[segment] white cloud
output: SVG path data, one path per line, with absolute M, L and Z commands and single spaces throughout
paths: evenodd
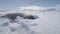
M 57 7 L 47 7 L 35 6 L 31 6 L 21 7 L 17 10 L 28 11 L 35 11 L 46 12 L 53 12 L 51 11 L 55 12 L 59 10 L 60 5 L 55 6 Z
M 60 23 L 59 25 L 60 20 L 59 22 L 60 18 L 59 20 L 60 16 L 59 17 L 60 13 L 51 13 L 39 12 L 33 12 L 35 11 L 31 12 L 28 11 L 27 13 L 35 14 L 39 16 L 40 18 L 36 20 L 31 21 L 33 20 L 29 21 L 30 20 L 17 19 L 16 17 L 17 21 L 16 23 L 10 23 L 9 20 L 8 19 L 6 20 L 5 21 L 6 17 L 5 19 L 1 19 L 0 21 L 0 25 L 2 23 L 5 23 L 3 24 L 4 26 L 6 21 L 8 23 L 9 23 L 8 25 L 3 27 L 1 25 L 0 29 L 0 33 L 1 32 L 5 33 L 6 31 L 6 34 L 28 34 L 29 33 L 30 34 L 34 33 L 34 34 L 38 33 L 39 34 L 50 34 L 48 33 L 53 34 L 55 34 L 57 31 L 57 34 L 60 34 L 59 30 L 60 30 L 59 28 L 60 26 L 59 27 Z M 21 7 L 19 8 L 23 9 L 27 9 L 38 10 L 43 10 L 41 11 L 49 9 L 48 11 L 50 11 L 51 9 L 51 11 L 55 9 L 60 7 L 60 4 L 59 6 L 47 8 L 47 7 L 34 6 Z M 12 13 L 10 12 L 14 13 L 15 12 L 19 12 L 17 11 L 8 10 L 6 13 Z M 14 28 L 16 28 L 16 31 L 15 32 L 11 32 L 11 30 L 15 29 Z M 2 13 L 3 14 L 6 12 Z M 10 29 L 12 28 L 13 28 L 14 29 Z M 53 9 L 52 10 L 52 8 L 53 8 Z M 24 13 L 25 13 L 25 12 L 24 11 Z M 19 21 L 18 22 L 18 20 L 19 20 Z M 57 24 L 56 25 L 56 23 L 57 23 Z M 36 24 L 37 24 L 37 25 L 36 26 Z M 34 25 L 35 25 L 35 26 L 34 27 Z M 23 33 L 23 32 L 24 32 L 25 33 Z M 4 21 L 4 22 L 3 22 L 3 21 Z
M 26 7 L 20 7 L 22 11 L 23 10 L 43 10 L 47 9 L 47 7 L 43 7 L 37 6 L 28 6 Z
M 56 5 L 56 9 L 60 9 L 60 5 Z

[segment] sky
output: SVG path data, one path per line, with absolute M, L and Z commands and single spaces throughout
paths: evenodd
M 0 0 L 0 9 L 8 9 L 20 7 L 25 6 L 41 6 L 48 7 L 55 6 L 60 4 L 60 0 Z

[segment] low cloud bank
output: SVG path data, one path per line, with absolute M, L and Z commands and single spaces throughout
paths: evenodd
M 56 5 L 55 7 L 47 7 L 35 6 L 31 6 L 19 7 L 15 9 L 10 10 L 12 9 L 7 9 L 3 10 L 5 9 L 0 9 L 0 12 L 4 12 L 8 11 L 11 12 L 16 11 L 14 12 L 21 11 L 35 11 L 46 12 L 52 12 L 50 11 L 60 12 L 60 5 Z

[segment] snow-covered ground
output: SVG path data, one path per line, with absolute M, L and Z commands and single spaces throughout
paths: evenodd
M 60 12 L 51 12 L 53 11 L 49 12 L 45 12 L 35 11 L 37 12 L 33 11 L 20 11 L 25 13 L 28 14 L 37 15 L 39 18 L 35 20 L 23 19 L 19 17 L 17 17 L 15 23 L 12 23 L 8 20 L 10 19 L 4 18 L 0 18 L 0 34 L 60 34 Z M 21 12 L 19 11 L 8 11 L 6 12 L 0 12 L 0 15 L 3 15 L 10 12 Z

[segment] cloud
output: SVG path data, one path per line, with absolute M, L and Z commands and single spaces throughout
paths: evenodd
M 47 7 L 43 7 L 37 6 L 28 6 L 24 7 L 20 7 L 21 10 L 43 10 L 47 9 Z
M 20 6 L 18 10 L 25 11 L 35 11 L 46 12 L 56 12 L 57 10 L 57 13 L 59 9 L 60 10 L 59 6 L 60 8 L 60 5 L 56 5 L 55 7 L 47 7 L 35 6 L 31 6 L 21 7 Z
M 35 10 L 38 11 L 38 10 L 41 10 L 44 11 L 45 9 L 46 11 L 56 11 L 57 10 L 57 12 L 60 6 L 60 5 L 57 5 L 56 7 L 40 7 L 40 6 L 27 6 L 27 7 L 20 7 L 19 11 L 20 11 L 20 9 L 26 10 L 25 9 L 29 11 L 27 13 L 30 13 L 29 10 L 33 10 L 33 12 L 31 12 L 31 14 L 37 14 L 40 17 L 39 19 L 33 21 L 31 20 L 30 22 L 29 20 L 23 20 L 23 19 L 20 19 L 18 17 L 16 18 L 17 19 L 17 22 L 16 23 L 10 23 L 10 21 L 8 19 L 5 21 L 6 18 L 5 19 L 2 19 L 0 20 L 1 27 L 0 27 L 0 32 L 6 33 L 6 34 L 49 34 L 49 32 L 52 34 L 53 33 L 53 34 L 58 31 L 58 33 L 57 34 L 59 33 L 59 26 L 56 26 L 57 24 L 56 24 L 58 22 L 58 25 L 59 25 L 59 23 L 60 21 L 58 20 L 59 18 L 60 13 L 57 13 L 57 14 L 56 13 L 45 13 L 43 12 L 42 14 L 41 12 L 34 12 Z M 14 12 L 19 12 L 17 11 L 18 9 L 14 11 L 11 10 L 5 10 L 10 13 L 10 12 L 13 12 L 14 13 Z M 1 14 L 4 14 L 5 12 L 3 11 L 4 13 Z M 7 24 L 6 22 L 8 22 Z M 4 26 L 3 28 L 2 26 Z M 55 25 L 56 27 L 54 27 Z M 3 20 L 1 21 L 1 20 Z M 51 28 L 51 27 L 53 27 Z M 17 18 L 18 18 L 18 19 Z M 58 21 L 57 20 L 58 20 Z M 4 22 L 3 22 L 4 21 Z M 54 24 L 55 23 L 55 24 Z M 57 28 L 58 28 L 58 29 Z M 56 30 L 57 29 L 57 30 Z
M 56 9 L 57 8 L 49 8 L 48 7 L 47 12 L 54 11 L 55 13 Z
M 57 6 L 55 7 L 57 11 L 59 11 L 60 13 L 60 3 L 59 5 L 55 5 Z
M 9 13 L 14 12 L 12 13 L 19 11 L 19 12 L 24 11 L 35 11 L 46 12 L 57 11 L 57 12 L 60 11 L 60 5 L 56 5 L 55 7 L 47 7 L 35 6 L 27 6 L 19 7 L 15 9 L 10 10 L 12 9 L 5 10 L 1 9 L 3 10 L 0 10 L 0 12 L 6 12 L 7 11 Z

